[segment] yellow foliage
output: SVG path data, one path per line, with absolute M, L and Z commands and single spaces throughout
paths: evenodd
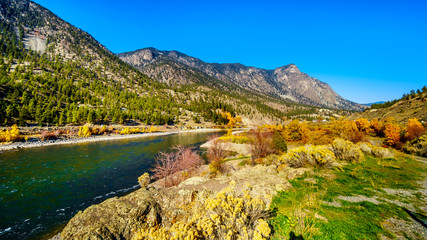
M 339 159 L 352 162 L 360 162 L 364 160 L 364 155 L 362 151 L 358 145 L 356 145 L 349 141 L 342 139 L 338 138 L 333 141 L 332 145 L 332 149 L 335 154 L 335 156 Z
M 228 126 L 232 127 L 236 125 L 241 125 L 242 121 L 241 117 L 240 116 L 232 117 L 231 113 L 226 111 L 220 113 L 222 117 L 227 119 L 228 121 L 227 127 Z
M 309 130 L 306 123 L 304 123 L 300 124 L 298 120 L 293 120 L 290 124 L 286 126 L 285 131 L 285 136 L 286 140 L 291 141 L 301 141 L 306 142 L 308 139 Z
M 78 136 L 83 137 L 88 137 L 92 135 L 92 132 L 89 126 L 88 125 L 84 125 L 84 126 L 79 128 Z
M 158 131 L 157 127 L 153 126 L 152 125 L 148 131 L 148 132 L 152 133 L 153 132 L 157 132 Z
M 141 132 L 139 128 L 131 128 L 127 127 L 123 129 L 120 132 L 121 135 L 133 134 Z
M 288 153 L 284 154 L 282 158 L 278 159 L 283 163 L 287 163 L 292 167 L 322 166 L 329 165 L 335 161 L 335 156 L 333 152 L 326 146 L 316 146 L 308 145 L 289 150 Z
M 227 135 L 219 137 L 218 140 L 221 141 L 226 142 L 230 142 L 239 144 L 243 144 L 249 142 L 249 138 L 247 136 L 239 135 L 234 136 L 234 135 L 229 136 L 228 133 Z
M 0 141 L 3 142 L 11 142 L 16 141 L 21 139 L 21 137 L 18 126 L 16 124 L 11 127 L 11 130 L 1 131 L 0 132 Z
M 162 226 L 158 226 L 141 229 L 135 233 L 133 240 L 150 239 L 245 239 L 255 239 L 260 240 L 270 238 L 271 230 L 266 220 L 269 215 L 267 211 L 265 202 L 259 198 L 254 198 L 245 190 L 243 196 L 237 196 L 234 190 L 236 183 L 232 182 L 229 187 L 218 193 L 214 197 L 209 197 L 204 201 L 198 198 L 190 210 L 193 213 L 185 215 L 184 218 L 173 223 L 171 227 Z
M 359 119 L 358 119 L 354 121 L 359 131 L 363 132 L 368 133 L 371 131 L 370 125 L 371 125 L 369 121 L 365 118 L 361 118 Z

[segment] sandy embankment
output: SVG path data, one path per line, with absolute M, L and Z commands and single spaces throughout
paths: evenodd
M 161 136 L 174 134 L 178 133 L 210 132 L 220 131 L 224 129 L 195 129 L 197 130 L 174 131 L 165 132 L 147 133 L 136 134 L 122 135 L 95 136 L 84 138 L 59 139 L 57 140 L 38 141 L 16 142 L 8 144 L 0 145 L 0 151 L 10 150 L 24 148 L 28 148 L 48 146 L 56 145 L 84 143 L 95 142 L 113 140 L 127 139 L 147 137 L 156 136 Z

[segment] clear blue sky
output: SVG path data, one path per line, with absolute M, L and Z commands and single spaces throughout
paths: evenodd
M 412 89 L 418 89 L 427 84 L 427 0 L 348 1 L 344 0 L 300 1 L 260 1 L 200 1 L 185 0 L 178 1 L 150 0 L 105 0 L 101 1 L 85 0 L 35 0 L 40 4 L 75 26 L 88 32 L 115 54 L 147 47 L 154 47 L 161 50 L 176 50 L 207 62 L 226 63 L 237 63 L 262 68 L 271 69 L 292 63 L 296 64 L 302 71 L 327 83 L 339 94 L 347 99 L 361 103 L 399 98 Z

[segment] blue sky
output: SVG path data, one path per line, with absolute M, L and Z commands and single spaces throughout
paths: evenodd
M 342 0 L 330 1 L 266 1 L 201 1 L 123 0 L 119 1 L 67 0 L 35 0 L 40 4 L 75 26 L 88 32 L 115 54 L 147 47 L 154 47 L 161 50 L 176 50 L 207 62 L 226 63 L 238 63 L 261 68 L 272 69 L 291 63 L 296 64 L 302 71 L 327 83 L 339 94 L 345 98 L 356 102 L 363 103 L 400 98 L 402 94 L 427 85 L 427 0 L 349 1 Z

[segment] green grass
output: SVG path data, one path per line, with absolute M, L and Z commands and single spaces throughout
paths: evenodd
M 277 211 L 277 215 L 270 222 L 274 230 L 274 239 L 289 239 L 291 232 L 306 239 L 377 239 L 380 234 L 393 238 L 393 234 L 383 227 L 384 220 L 391 218 L 409 220 L 409 215 L 400 207 L 395 204 L 382 201 L 378 205 L 365 201 L 353 203 L 337 199 L 338 196 L 352 196 L 363 195 L 367 197 L 380 197 L 413 204 L 417 210 L 425 204 L 418 193 L 410 197 L 388 195 L 382 188 L 413 190 L 419 188 L 417 181 L 422 179 L 422 174 L 427 170 L 424 164 L 408 158 L 400 159 L 378 159 L 367 156 L 365 162 L 346 165 L 340 169 L 326 170 L 314 170 L 297 179 L 291 181 L 293 188 L 285 192 L 279 192 L 273 199 L 271 207 Z M 341 203 L 341 207 L 337 207 L 325 205 L 321 201 Z M 317 183 L 303 180 L 307 178 L 315 178 Z M 326 221 L 315 215 L 325 217 Z

